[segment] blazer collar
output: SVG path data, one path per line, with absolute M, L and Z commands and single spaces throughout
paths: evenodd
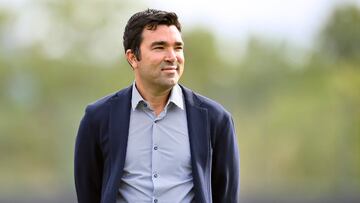
M 128 138 L 131 104 L 131 92 L 132 86 L 130 86 L 120 91 L 112 98 L 111 103 L 109 127 L 109 135 L 110 155 L 110 159 L 115 171 L 122 171 L 124 166 L 125 161 L 127 144 Z M 118 173 L 117 179 L 119 184 L 122 174 L 122 173 Z
M 208 182 L 210 172 L 211 162 L 211 144 L 209 124 L 208 117 L 208 110 L 201 106 L 201 101 L 195 93 L 188 89 L 182 86 L 179 86 L 182 88 L 185 100 L 186 109 L 187 117 L 188 129 L 190 144 L 192 167 L 194 186 L 195 198 L 195 202 L 207 202 L 208 197 L 205 196 L 210 190 Z

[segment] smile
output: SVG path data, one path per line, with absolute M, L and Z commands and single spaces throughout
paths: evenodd
M 179 69 L 175 66 L 168 66 L 161 69 L 163 71 L 175 70 Z

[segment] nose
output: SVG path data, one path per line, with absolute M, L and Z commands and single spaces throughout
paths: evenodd
M 177 58 L 177 56 L 174 49 L 169 49 L 166 54 L 165 61 L 170 62 L 176 62 Z

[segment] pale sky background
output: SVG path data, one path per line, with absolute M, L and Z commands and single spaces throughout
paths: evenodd
M 176 12 L 178 15 L 183 25 L 183 32 L 199 26 L 207 28 L 218 37 L 220 46 L 225 44 L 227 49 L 241 49 L 240 45 L 243 46 L 245 41 L 248 37 L 253 35 L 258 36 L 269 41 L 287 42 L 299 48 L 305 50 L 312 47 L 315 42 L 316 36 L 327 18 L 336 5 L 351 2 L 355 3 L 360 7 L 360 0 L 215 0 L 140 0 L 139 6 L 132 7 L 127 10 L 119 14 L 118 19 L 113 19 L 116 28 L 101 34 L 97 43 L 93 43 L 95 56 L 117 59 L 121 43 L 121 38 L 123 30 L 123 24 L 119 23 L 120 19 L 124 23 L 134 12 L 148 8 L 153 8 Z M 8 41 L 17 45 L 28 44 L 35 40 L 49 38 L 51 32 L 48 19 L 44 10 L 40 8 L 36 8 L 36 3 L 41 0 L 0 0 L 0 7 L 17 11 L 21 14 L 15 26 L 7 31 L 11 34 Z M 48 52 L 55 55 L 66 50 L 66 42 L 59 43 L 53 47 L 50 40 L 48 47 Z M 85 4 L 81 11 L 91 17 L 93 13 L 85 12 L 87 8 Z M 98 53 L 98 50 L 113 50 L 111 54 L 105 52 Z M 90 2 L 103 2 L 108 3 L 112 1 L 93 0 Z M 50 1 L 62 1 L 60 0 L 47 0 Z M 112 0 L 119 3 L 122 1 Z
M 301 47 L 306 47 L 311 43 L 315 36 L 334 7 L 338 4 L 353 2 L 360 6 L 360 0 L 218 0 L 214 1 L 210 0 L 186 0 L 174 1 L 152 0 L 144 0 L 149 7 L 175 11 L 185 25 L 195 26 L 202 24 L 208 25 L 214 32 L 226 38 L 236 38 L 245 39 L 252 34 L 259 35 L 270 39 L 285 40 Z

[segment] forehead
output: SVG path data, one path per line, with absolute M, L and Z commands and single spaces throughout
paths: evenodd
M 150 44 L 156 41 L 163 41 L 169 43 L 183 42 L 181 35 L 181 34 L 177 28 L 173 25 L 168 26 L 166 25 L 158 25 L 155 30 L 150 30 L 146 28 L 145 27 L 142 33 L 142 44 L 147 45 L 145 44 Z

